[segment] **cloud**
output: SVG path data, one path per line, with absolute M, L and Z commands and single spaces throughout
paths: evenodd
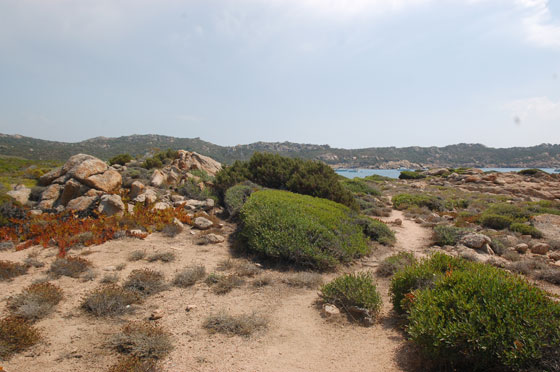
M 538 46 L 547 47 L 560 48 L 560 22 L 554 19 L 550 9 L 548 0 L 515 0 L 516 5 L 522 9 L 525 13 L 522 18 L 522 24 L 528 41 Z
M 522 125 L 527 123 L 532 124 L 536 124 L 549 123 L 557 125 L 560 121 L 560 99 L 556 102 L 547 97 L 535 97 L 517 100 L 507 103 L 503 108 L 514 118 L 515 122 Z

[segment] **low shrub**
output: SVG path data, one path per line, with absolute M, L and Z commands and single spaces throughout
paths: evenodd
M 416 263 L 416 260 L 413 254 L 409 252 L 401 252 L 386 258 L 381 262 L 376 271 L 376 274 L 383 277 L 387 277 L 391 276 L 397 272 L 405 267 Z
M 146 260 L 149 262 L 153 262 L 160 261 L 166 263 L 174 261 L 176 258 L 175 254 L 172 252 L 158 252 L 160 253 L 155 253 L 147 257 Z
M 29 322 L 22 318 L 12 317 L 8 317 L 6 318 L 0 319 L 0 360 L 6 360 L 14 354 L 23 351 L 36 344 L 40 339 L 40 332 L 32 326 Z
M 107 285 L 94 290 L 83 298 L 81 306 L 85 311 L 99 317 L 110 317 L 123 314 L 128 312 L 133 309 L 129 306 L 140 301 L 140 298 L 135 292 L 125 289 L 117 285 L 111 284 L 113 285 Z
M 433 230 L 433 235 L 434 243 L 439 246 L 452 245 L 452 246 L 457 244 L 461 238 L 465 233 L 465 229 L 453 226 L 445 225 L 436 225 Z
M 374 284 L 372 275 L 369 273 L 360 272 L 362 273 L 345 274 L 322 286 L 320 290 L 320 295 L 323 301 L 333 304 L 350 314 L 356 314 L 356 310 L 366 310 L 369 317 L 373 318 L 377 315 L 381 307 L 382 302 L 381 297 L 377 290 L 376 285 Z
M 245 203 L 252 193 L 263 188 L 249 181 L 246 181 L 242 183 L 231 187 L 225 192 L 224 200 L 224 204 L 230 216 L 236 217 Z
M 146 256 L 146 252 L 142 250 L 135 250 L 128 255 L 128 260 L 131 261 L 138 261 L 144 259 Z
M 191 266 L 193 267 L 188 267 L 176 274 L 175 279 L 174 277 L 173 284 L 178 287 L 186 288 L 195 284 L 197 281 L 202 279 L 205 275 L 206 271 L 204 266 Z
M 495 229 L 504 229 L 509 227 L 513 222 L 524 222 L 528 221 L 532 214 L 527 208 L 505 203 L 495 203 L 485 210 L 480 218 L 480 222 L 483 226 Z
M 513 219 L 510 217 L 502 215 L 489 213 L 483 213 L 480 219 L 480 224 L 485 227 L 499 230 L 509 228 L 512 223 L 513 223 Z
M 26 265 L 19 264 L 14 262 L 1 260 L 0 263 L 0 281 L 7 280 L 11 279 L 18 276 L 23 275 L 27 272 L 28 268 Z
M 144 359 L 132 356 L 127 356 L 129 357 L 122 358 L 114 365 L 109 368 L 108 372 L 158 372 L 157 361 L 152 359 Z
M 225 167 L 216 174 L 215 181 L 215 187 L 221 199 L 223 200 L 226 190 L 239 183 L 248 180 L 264 187 L 285 190 L 297 193 L 331 200 L 353 208 L 357 208 L 351 192 L 344 188 L 339 181 L 339 177 L 332 168 L 322 162 L 284 157 L 275 154 L 265 153 L 254 153 L 248 162 L 242 162 L 236 161 L 233 165 Z
M 321 275 L 317 273 L 309 272 L 300 272 L 290 275 L 282 280 L 282 282 L 292 287 L 301 288 L 313 289 L 317 289 L 321 285 L 323 284 L 323 279 Z
M 524 224 L 522 223 L 512 223 L 509 227 L 510 231 L 517 232 L 523 235 L 530 235 L 534 238 L 539 239 L 543 237 L 543 233 L 539 230 L 533 226 Z
M 419 172 L 411 171 L 401 171 L 399 177 L 399 179 L 422 179 L 428 177 L 424 174 Z
M 166 356 L 169 352 L 173 350 L 173 346 L 169 334 L 160 327 L 154 324 L 147 322 L 137 321 L 139 322 L 130 322 L 123 327 L 120 333 L 116 334 L 111 341 L 112 346 L 119 352 L 125 354 L 129 354 L 138 358 L 160 359 Z
M 48 315 L 63 298 L 62 290 L 57 286 L 47 282 L 31 284 L 23 290 L 23 292 L 8 299 L 7 307 L 10 311 L 12 315 L 29 320 L 37 320 Z
M 123 288 L 137 293 L 142 296 L 147 296 L 164 291 L 167 287 L 165 283 L 163 273 L 145 268 L 132 271 L 123 285 Z
M 78 278 L 81 274 L 87 271 L 91 266 L 91 262 L 83 258 L 79 257 L 67 257 L 63 258 L 58 258 L 50 265 L 49 273 L 57 277 L 66 276 L 74 278 Z
M 224 311 L 211 315 L 204 320 L 203 327 L 211 333 L 220 333 L 228 335 L 236 335 L 248 337 L 256 331 L 267 327 L 268 322 L 265 318 L 254 313 L 250 314 L 232 315 L 228 314 Z
M 100 281 L 103 284 L 114 284 L 118 282 L 119 278 L 118 274 L 114 273 L 106 273 Z
M 516 262 L 511 263 L 507 267 L 507 269 L 515 273 L 527 275 L 531 275 L 538 271 L 545 270 L 549 267 L 546 263 L 541 260 L 537 259 L 526 258 Z
M 120 165 L 124 165 L 132 160 L 132 156 L 129 154 L 119 154 L 109 159 L 109 164 L 112 165 L 118 164 Z
M 311 267 L 317 269 L 332 269 L 340 263 L 348 262 L 369 252 L 369 248 L 361 227 L 357 224 L 359 217 L 347 207 L 328 200 L 276 190 L 264 190 L 253 193 L 241 210 L 240 217 L 242 223 L 240 236 L 246 244 L 247 248 L 268 257 L 284 259 L 299 265 Z
M 396 239 L 393 231 L 382 221 L 370 218 L 363 218 L 359 220 L 359 224 L 363 226 L 363 231 L 366 236 L 373 240 L 385 245 L 393 245 L 396 241 Z
M 560 305 L 551 300 L 546 292 L 531 285 L 523 279 L 491 266 L 477 263 L 469 263 L 461 269 L 449 269 L 445 275 L 439 275 L 431 286 L 411 293 L 408 308 L 408 324 L 406 331 L 413 342 L 431 359 L 440 365 L 451 366 L 456 370 L 465 370 L 482 371 L 504 369 L 515 371 L 545 371 L 551 359 L 558 355 L 555 351 L 560 343 Z
M 239 287 L 244 284 L 244 280 L 236 275 L 228 275 L 210 274 L 206 280 L 206 284 L 212 287 L 212 291 L 216 294 L 221 295 L 231 292 L 235 288 Z
M 348 190 L 353 193 L 369 195 L 376 196 L 381 196 L 381 192 L 377 189 L 371 186 L 364 180 L 357 178 L 352 179 L 345 179 L 340 181 L 344 187 Z
M 540 169 L 531 168 L 529 169 L 524 169 L 520 171 L 518 171 L 518 174 L 523 175 L 533 176 L 539 174 L 544 174 L 545 172 Z
M 269 275 L 262 275 L 258 277 L 257 277 L 252 283 L 253 286 L 258 288 L 263 287 L 270 285 L 272 285 L 274 281 L 273 277 Z
M 425 207 L 433 211 L 435 210 L 438 211 L 443 210 L 443 205 L 442 200 L 436 197 L 431 195 L 421 194 L 412 194 L 402 193 L 396 195 L 392 197 L 392 202 L 395 209 L 402 210 L 407 209 L 414 206 L 419 207 Z
M 390 289 L 391 297 L 391 301 L 396 312 L 403 315 L 407 306 L 403 302 L 408 294 L 416 290 L 431 287 L 439 277 L 450 271 L 464 267 L 467 263 L 467 261 L 439 253 L 434 253 L 429 260 L 425 260 L 406 267 L 395 273 L 392 279 Z

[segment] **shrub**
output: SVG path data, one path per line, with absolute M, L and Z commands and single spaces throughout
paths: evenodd
M 268 322 L 265 318 L 254 313 L 252 314 L 230 315 L 223 311 L 213 315 L 211 315 L 204 320 L 203 327 L 211 333 L 221 333 L 229 335 L 249 336 L 258 330 L 267 327 Z
M 269 275 L 262 275 L 258 277 L 257 277 L 252 283 L 253 286 L 258 288 L 270 285 L 272 285 L 274 281 L 273 277 Z
M 425 260 L 409 266 L 395 273 L 392 279 L 390 289 L 392 304 L 397 313 L 403 314 L 405 311 L 403 301 L 407 295 L 416 290 L 431 287 L 436 280 L 450 270 L 461 268 L 467 264 L 466 261 L 443 254 L 435 252 L 429 260 Z
M 348 190 L 353 193 L 363 194 L 376 196 L 380 196 L 381 192 L 377 189 L 371 186 L 363 180 L 358 178 L 352 179 L 345 179 L 340 181 L 344 187 Z
M 497 214 L 485 213 L 480 217 L 480 224 L 485 227 L 495 229 L 504 229 L 509 227 L 513 223 L 513 219 L 510 217 Z
M 528 209 L 505 203 L 497 203 L 492 205 L 483 212 L 480 221 L 482 225 L 490 228 L 499 229 L 508 228 L 513 222 L 523 222 L 528 221 L 532 214 Z
M 541 280 L 548 282 L 552 284 L 560 285 L 560 270 L 559 268 L 550 266 L 544 269 L 535 272 L 535 278 Z
M 144 268 L 142 269 L 133 270 L 123 285 L 123 288 L 137 293 L 142 296 L 148 296 L 162 291 L 166 289 L 163 275 L 159 272 Z
M 307 266 L 317 269 L 330 269 L 342 262 L 348 262 L 369 252 L 369 248 L 360 226 L 356 224 L 359 217 L 348 208 L 342 205 L 323 199 L 276 190 L 264 190 L 253 193 L 241 211 L 240 216 L 242 222 L 241 235 L 249 249 L 269 257 L 285 259 L 299 265 Z
M 109 162 L 110 165 L 118 164 L 120 165 L 124 165 L 132 160 L 132 156 L 129 154 L 119 154 L 110 159 Z
M 401 171 L 399 177 L 399 179 L 421 179 L 426 178 L 426 175 L 425 174 L 413 171 Z
M 484 264 L 470 263 L 465 268 L 457 270 L 450 270 L 444 275 L 440 275 L 431 288 L 415 291 L 411 296 L 408 318 L 407 332 L 412 341 L 416 343 L 427 356 L 443 365 L 452 366 L 460 370 L 493 370 L 506 368 L 514 371 L 543 370 L 560 342 L 560 305 L 552 301 L 544 291 L 532 286 L 524 280 L 499 269 Z
M 116 364 L 109 368 L 109 372 L 157 372 L 157 362 L 152 359 L 143 359 L 132 356 L 128 356 L 130 357 L 121 358 Z
M 200 182 L 198 182 L 193 179 L 188 179 L 185 183 L 178 188 L 177 191 L 179 194 L 184 196 L 189 199 L 204 200 L 211 198 L 215 198 L 214 194 L 212 193 L 212 189 L 208 187 L 201 188 L 199 185 Z
M 323 279 L 321 275 L 317 273 L 307 272 L 298 272 L 283 279 L 282 282 L 292 287 L 300 288 L 315 289 L 319 287 L 319 286 L 323 284 Z
M 91 265 L 91 262 L 83 258 L 79 257 L 68 257 L 64 258 L 58 258 L 52 263 L 48 272 L 57 277 L 62 276 L 66 276 L 74 278 L 78 278 L 81 274 L 89 269 Z
M 147 257 L 147 261 L 150 262 L 160 261 L 166 263 L 174 261 L 176 258 L 175 254 L 172 252 L 158 252 L 160 253 L 155 253 Z
M 456 245 L 461 238 L 465 231 L 464 229 L 453 226 L 443 225 L 438 225 L 433 228 L 434 234 L 434 243 L 440 246 L 451 245 Z
M 401 252 L 388 257 L 382 261 L 378 267 L 376 272 L 378 276 L 386 277 L 390 276 L 394 274 L 405 267 L 416 263 L 416 260 L 413 254 L 409 252 Z
M 512 223 L 509 227 L 510 231 L 517 232 L 523 235 L 530 235 L 534 238 L 535 238 L 539 239 L 543 237 L 543 233 L 539 230 L 533 226 L 528 225 L 521 223 Z
M 8 280 L 18 276 L 23 275 L 27 272 L 28 268 L 26 265 L 19 264 L 14 262 L 1 260 L 0 263 L 0 281 L 4 280 Z
M 100 281 L 101 283 L 106 284 L 114 284 L 118 282 L 119 278 L 118 274 L 114 273 L 106 273 Z
M 147 322 L 130 322 L 122 328 L 121 332 L 115 335 L 111 341 L 112 346 L 120 353 L 129 354 L 138 358 L 143 358 L 160 359 L 167 355 L 173 348 L 172 342 L 168 333 L 158 326 Z
M 186 288 L 195 284 L 196 282 L 204 277 L 206 273 L 204 266 L 192 266 L 194 267 L 189 267 L 176 274 L 175 279 L 174 277 L 173 283 L 176 287 Z
M 135 250 L 129 254 L 128 259 L 130 261 L 137 261 L 141 260 L 146 256 L 146 252 L 142 250 Z
M 263 188 L 249 181 L 245 181 L 228 189 L 225 194 L 224 200 L 224 204 L 230 216 L 235 217 L 239 212 L 245 203 L 252 193 Z
M 342 309 L 350 314 L 355 314 L 357 309 L 362 310 L 366 310 L 367 316 L 372 318 L 376 316 L 381 308 L 382 300 L 373 281 L 373 276 L 369 273 L 360 272 L 362 273 L 345 274 L 337 278 L 321 287 L 320 294 L 321 298 L 327 303 L 331 303 Z
M 396 239 L 393 231 L 382 221 L 370 218 L 363 218 L 359 220 L 359 224 L 363 226 L 363 230 L 364 234 L 372 240 L 377 241 L 382 244 L 387 245 L 392 245 L 395 243 Z
M 522 175 L 526 175 L 533 176 L 539 174 L 544 174 L 545 172 L 539 169 L 536 169 L 533 168 L 529 169 L 524 169 L 518 172 L 518 174 Z
M 436 197 L 431 195 L 417 194 L 410 194 L 404 193 L 395 195 L 392 199 L 393 205 L 396 209 L 401 210 L 409 208 L 414 206 L 421 207 L 425 207 L 431 210 L 443 210 L 443 205 L 441 200 Z
M 163 167 L 163 163 L 160 159 L 152 158 L 148 158 L 142 163 L 142 167 L 148 169 L 157 168 L 161 168 Z
M 342 186 L 336 173 L 326 164 L 316 161 L 289 158 L 274 154 L 266 153 L 255 153 L 248 162 L 235 162 L 232 166 L 223 168 L 215 176 L 215 187 L 219 195 L 223 199 L 227 189 L 241 182 L 248 180 L 264 187 L 287 190 L 293 192 L 328 199 L 351 207 L 357 208 L 352 194 Z
M 39 341 L 40 337 L 39 331 L 35 329 L 32 325 L 22 318 L 10 317 L 0 319 L 0 359 L 5 360 L 15 353 L 21 352 L 34 345 Z
M 507 269 L 515 273 L 518 273 L 526 275 L 530 275 L 538 271 L 545 270 L 548 268 L 548 265 L 544 262 L 538 259 L 528 259 L 530 258 L 511 263 L 507 267 Z
M 207 278 L 206 283 L 212 287 L 212 291 L 216 294 L 222 295 L 231 292 L 234 288 L 239 287 L 244 283 L 244 280 L 236 275 L 222 275 L 212 274 Z
M 10 311 L 14 316 L 23 318 L 27 320 L 36 320 L 48 315 L 63 298 L 62 291 L 59 287 L 47 282 L 31 284 L 23 290 L 23 292 L 15 296 L 9 298 L 7 306 Z
M 121 315 L 131 310 L 130 305 L 139 302 L 139 297 L 136 293 L 126 289 L 124 289 L 117 285 L 112 284 L 98 288 L 87 295 L 82 301 L 81 307 L 87 312 L 99 317 Z

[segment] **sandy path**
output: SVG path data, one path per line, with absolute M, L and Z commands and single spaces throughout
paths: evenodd
M 401 226 L 390 225 L 396 236 L 397 240 L 393 250 L 399 252 L 404 251 L 413 252 L 418 257 L 422 257 L 426 256 L 425 249 L 431 244 L 431 230 L 421 226 L 412 220 L 404 218 L 403 211 L 393 210 L 389 217 L 379 218 L 385 222 L 394 221 L 395 219 L 399 219 L 403 222 Z

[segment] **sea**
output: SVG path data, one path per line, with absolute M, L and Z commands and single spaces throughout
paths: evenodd
M 347 178 L 353 179 L 354 178 L 363 178 L 372 175 L 376 175 L 383 176 L 396 179 L 398 178 L 402 170 L 410 170 L 408 169 L 359 169 L 361 168 L 353 169 L 340 168 L 335 170 L 337 174 L 341 175 Z M 527 168 L 479 168 L 484 171 L 507 172 L 516 172 Z M 538 168 L 548 173 L 555 173 L 555 168 Z

